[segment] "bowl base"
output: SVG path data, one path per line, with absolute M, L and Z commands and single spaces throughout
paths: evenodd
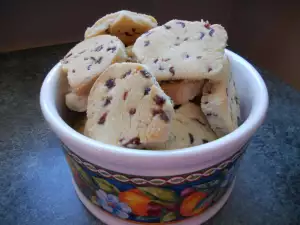
M 201 214 L 192 218 L 177 222 L 170 223 L 170 224 L 175 225 L 200 225 L 202 224 L 211 218 L 224 206 L 228 199 L 233 189 L 235 183 L 235 179 L 231 185 L 221 199 Z M 73 184 L 75 188 L 75 190 L 79 198 L 83 204 L 94 216 L 108 225 L 135 225 L 138 223 L 126 221 L 117 218 L 106 213 L 101 210 L 87 199 L 82 193 L 79 189 L 73 179 Z

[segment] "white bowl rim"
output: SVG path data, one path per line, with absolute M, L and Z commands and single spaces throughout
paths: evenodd
M 228 152 L 220 151 L 224 145 L 230 145 L 241 140 L 249 139 L 263 122 L 268 106 L 268 94 L 266 86 L 263 80 L 255 68 L 248 62 L 236 53 L 226 49 L 226 54 L 231 58 L 243 65 L 253 77 L 253 79 L 256 83 L 257 90 L 255 93 L 257 103 L 251 110 L 247 119 L 236 130 L 225 136 L 216 140 L 203 145 L 173 150 L 148 150 L 130 149 L 103 143 L 89 138 L 79 133 L 72 128 L 60 117 L 54 104 L 48 104 L 51 100 L 51 93 L 56 91 L 51 89 L 51 87 L 55 81 L 60 63 L 57 63 L 48 74 L 43 83 L 40 95 L 40 105 L 45 118 L 53 129 L 61 134 L 67 133 L 74 143 L 74 146 L 85 146 L 84 151 L 90 155 L 93 155 L 101 153 L 101 157 L 105 157 L 117 159 L 126 162 L 126 159 L 135 161 L 137 160 L 141 163 L 151 163 L 154 159 L 165 163 L 170 160 L 187 160 L 196 157 L 210 158 L 211 155 L 221 157 L 228 154 Z M 86 153 L 82 152 L 82 156 Z

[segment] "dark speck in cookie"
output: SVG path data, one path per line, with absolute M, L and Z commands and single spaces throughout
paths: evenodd
M 208 140 L 204 139 L 202 139 L 203 144 L 208 143 Z
M 111 51 L 113 54 L 116 50 L 116 46 L 112 47 L 108 47 L 107 49 L 107 52 Z
M 126 100 L 128 95 L 128 91 L 125 91 L 123 94 L 123 100 L 125 101 Z
M 185 27 L 185 23 L 181 21 L 179 21 L 175 23 L 178 24 L 182 26 L 183 29 Z
M 169 70 L 173 77 L 175 74 L 175 70 L 173 66 L 169 68 Z
M 186 41 L 190 39 L 187 37 L 183 39 L 185 40 L 183 41 Z
M 146 78 L 150 78 L 151 76 L 151 75 L 148 71 L 144 70 L 140 70 L 140 73 Z
M 97 46 L 94 51 L 98 52 L 102 50 L 103 49 L 103 45 L 99 45 L 101 46 Z
M 204 32 L 200 32 L 200 40 L 202 40 L 204 38 L 205 34 Z
M 131 115 L 134 115 L 136 113 L 136 109 L 135 108 L 131 108 L 129 111 L 130 116 Z
M 106 98 L 104 102 L 104 105 L 102 106 L 106 106 L 110 104 L 112 99 L 112 97 L 110 96 Z
M 202 56 L 198 56 L 195 58 L 200 59 L 202 58 Z
M 100 118 L 98 122 L 98 124 L 102 125 L 103 124 L 105 123 L 107 115 L 107 112 L 105 112 Z
M 209 32 L 209 34 L 212 38 L 214 32 L 216 31 L 213 29 L 212 28 Z
M 157 58 L 152 62 L 157 63 L 158 62 L 158 58 Z
M 144 41 L 144 45 L 145 47 L 150 45 L 150 41 L 149 40 L 145 40 L 147 41 Z
M 105 84 L 105 86 L 109 88 L 110 89 L 114 87 L 115 85 L 115 79 L 108 79 Z
M 148 87 L 146 89 L 145 87 L 144 94 L 144 95 L 148 95 L 151 89 L 152 88 Z
M 72 73 L 75 73 L 75 69 L 74 70 L 73 68 Z
M 91 64 L 87 66 L 87 69 L 90 70 L 92 65 Z
M 153 116 L 159 115 L 161 120 L 166 121 L 164 122 L 169 122 L 170 120 L 166 113 L 164 113 L 166 112 L 160 109 L 154 109 L 152 112 Z
M 194 142 L 194 136 L 190 133 L 188 133 L 190 141 L 190 144 L 193 144 Z
M 157 94 L 154 98 L 155 103 L 160 106 L 161 106 L 165 103 L 166 99 L 158 95 Z
M 123 73 L 122 78 L 126 78 L 129 74 L 130 76 L 131 70 L 127 71 L 124 75 Z
M 165 29 L 171 29 L 171 26 L 167 25 L 164 25 Z
M 209 67 L 208 70 L 208 72 L 211 72 L 212 70 L 213 69 Z
M 159 67 L 159 71 L 160 69 L 161 71 L 165 69 L 160 65 Z

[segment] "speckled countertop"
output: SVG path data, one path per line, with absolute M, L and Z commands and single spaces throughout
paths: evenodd
M 71 177 L 58 140 L 50 130 L 43 118 L 39 106 L 39 93 L 42 82 L 46 74 L 52 67 L 68 50 L 73 45 L 64 45 L 28 50 L 0 55 L 0 217 L 0 225 L 70 225 L 102 224 L 93 217 L 78 200 L 71 183 Z M 263 73 L 270 95 L 270 105 L 268 114 L 264 124 L 255 135 L 242 161 L 233 193 L 225 207 L 212 219 L 205 224 L 210 225 L 293 225 L 300 224 L 300 93 L 283 83 L 273 76 Z

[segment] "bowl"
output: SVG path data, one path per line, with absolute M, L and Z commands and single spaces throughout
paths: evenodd
M 98 218 L 109 225 L 129 224 L 163 224 L 190 225 L 202 223 L 214 215 L 226 202 L 232 190 L 235 180 L 237 169 L 249 141 L 255 132 L 263 122 L 268 106 L 268 96 L 266 87 L 259 73 L 244 59 L 231 51 L 225 50 L 231 63 L 232 72 L 241 104 L 241 115 L 243 122 L 235 131 L 215 141 L 203 145 L 180 149 L 164 151 L 138 150 L 109 145 L 91 139 L 77 132 L 68 125 L 67 120 L 71 115 L 64 105 L 64 95 L 67 90 L 67 83 L 66 76 L 61 73 L 61 64 L 59 63 L 49 72 L 42 85 L 40 96 L 40 104 L 44 117 L 53 131 L 61 140 L 66 159 L 72 171 L 74 187 L 80 199 L 90 212 Z

